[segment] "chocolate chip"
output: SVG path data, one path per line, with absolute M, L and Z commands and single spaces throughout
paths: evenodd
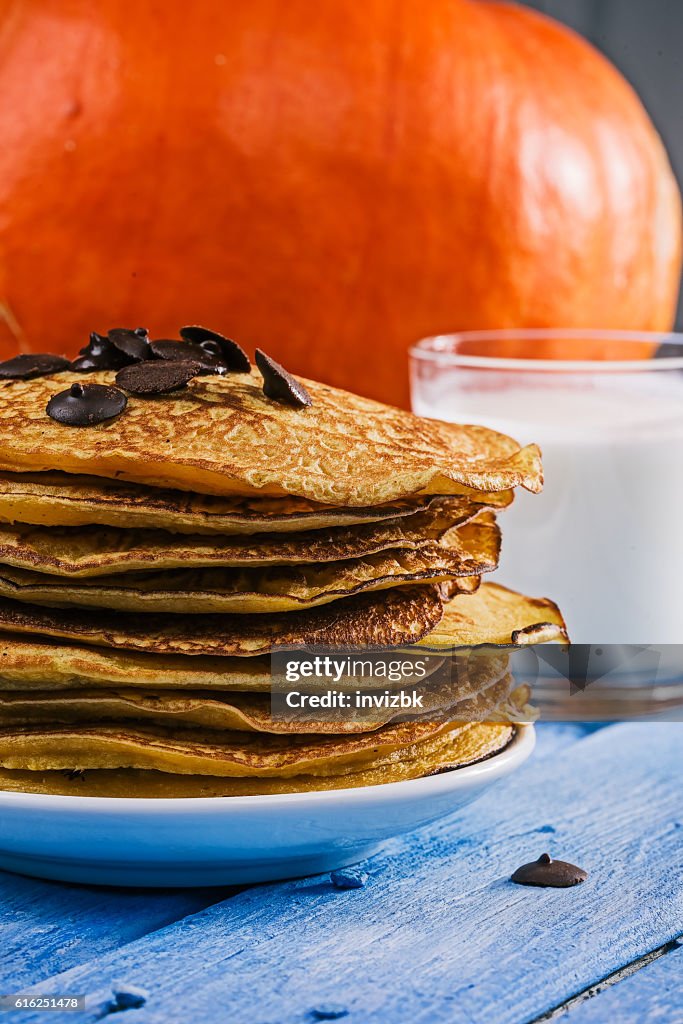
M 272 359 L 258 348 L 255 354 L 256 363 L 263 377 L 263 390 L 267 397 L 299 408 L 311 406 L 312 402 L 311 396 L 302 384 L 293 377 L 278 363 Z
M 118 369 L 130 362 L 130 358 L 116 347 L 108 337 L 100 335 L 96 332 L 91 332 L 89 344 L 80 350 L 81 355 L 71 364 L 71 369 L 75 372 L 89 372 Z
M 208 351 L 201 345 L 175 340 L 161 339 L 151 343 L 150 347 L 155 357 L 168 361 L 195 361 L 202 367 L 201 374 L 226 374 L 228 370 L 221 358 Z
M 521 885 L 548 887 L 570 887 L 578 884 L 586 880 L 588 876 L 587 872 L 581 868 L 564 861 L 552 859 L 549 854 L 544 853 L 535 861 L 523 865 L 516 870 L 511 877 L 512 881 Z
M 70 368 L 70 361 L 63 357 L 47 354 L 22 354 L 0 363 L 0 379 L 21 379 L 25 380 L 60 372 Z
M 197 345 L 192 345 L 186 342 L 174 339 L 158 339 L 150 342 L 150 347 L 157 358 L 169 361 L 185 361 L 189 358 L 195 359 L 204 356 L 203 350 Z
M 142 1008 L 149 999 L 149 993 L 144 989 L 126 982 L 114 982 L 112 985 L 112 993 L 115 1005 L 117 1011 Z
M 330 876 L 332 885 L 337 889 L 344 890 L 363 888 L 367 883 L 369 878 L 368 873 L 362 870 L 354 868 L 346 868 L 331 872 Z
M 96 384 L 82 384 L 76 381 L 70 388 L 55 395 L 47 403 L 46 412 L 54 421 L 73 426 L 91 426 L 108 420 L 120 414 L 127 406 L 127 398 L 121 391 L 111 386 Z
M 152 358 L 153 354 L 149 345 L 147 332 L 145 328 L 137 328 L 133 330 L 120 328 L 115 328 L 108 331 L 108 338 L 116 350 L 126 357 L 127 362 L 140 362 Z
M 229 372 L 249 373 L 251 369 L 251 363 L 245 351 L 234 341 L 216 332 L 198 325 L 190 325 L 180 329 L 180 336 L 187 341 L 201 346 L 206 352 L 219 358 Z
M 183 388 L 193 378 L 199 375 L 202 369 L 201 365 L 194 361 L 171 361 L 153 360 L 125 367 L 116 374 L 116 384 L 133 394 L 141 396 L 169 393 Z
M 320 1020 L 336 1020 L 347 1016 L 349 1012 L 347 1008 L 341 1004 L 331 1003 L 326 1004 L 322 1004 L 312 1009 L 311 1012 L 315 1019 Z

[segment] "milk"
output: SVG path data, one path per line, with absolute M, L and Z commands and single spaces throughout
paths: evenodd
M 518 490 L 513 505 L 499 515 L 504 541 L 496 580 L 534 596 L 550 596 L 562 607 L 573 642 L 589 644 L 671 644 L 683 642 L 683 372 L 561 374 L 486 372 L 451 367 L 415 383 L 413 402 L 416 413 L 458 422 L 484 424 L 510 435 L 521 443 L 538 442 L 543 452 L 545 488 L 539 496 Z

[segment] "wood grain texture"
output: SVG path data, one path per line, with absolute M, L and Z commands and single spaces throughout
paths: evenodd
M 0 872 L 0 993 L 10 993 L 79 964 L 97 954 L 105 954 L 206 906 L 210 902 L 223 898 L 226 890 L 201 890 L 144 892 L 61 884 L 21 877 Z
M 683 814 L 683 796 L 678 775 L 683 724 L 641 724 L 606 728 L 536 759 L 461 815 L 393 842 L 382 855 L 368 863 L 371 878 L 366 889 L 344 892 L 333 889 L 327 876 L 251 889 L 112 951 L 93 949 L 91 959 L 38 985 L 40 992 L 85 992 L 93 1009 L 78 1020 L 95 1020 L 113 980 L 126 980 L 151 992 L 147 1006 L 135 1011 L 136 1024 L 182 1020 L 286 1024 L 311 1020 L 311 1009 L 329 1001 L 347 1006 L 350 1020 L 369 1024 L 434 1024 L 438 1022 L 516 1024 L 531 1021 L 678 934 L 683 913 L 683 882 L 679 872 Z M 511 870 L 545 850 L 588 868 L 590 880 L 573 890 L 529 890 L 509 883 Z M 52 1024 L 71 1021 L 70 1015 L 52 1014 Z M 20 1018 L 27 1023 L 45 1018 L 27 1013 Z
M 683 943 L 676 948 L 660 957 L 617 984 L 608 988 L 556 1018 L 557 1024 L 646 1024 L 676 1024 L 683 1021 Z
M 555 722 L 551 723 L 538 723 L 536 727 L 536 745 L 531 766 L 535 766 L 540 759 L 549 756 L 554 756 L 563 748 L 581 740 L 601 728 L 605 728 L 605 724 L 588 724 L 577 722 Z

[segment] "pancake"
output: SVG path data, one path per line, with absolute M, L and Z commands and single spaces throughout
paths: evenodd
M 192 690 L 211 690 L 255 692 L 269 691 L 272 685 L 270 659 L 266 656 L 249 658 L 166 655 L 102 649 L 87 646 L 69 645 L 44 639 L 4 634 L 0 639 L 0 690 L 7 691 L 34 689 L 57 691 L 67 689 L 101 687 L 127 687 L 134 684 L 137 689 Z
M 530 598 L 496 584 L 483 584 L 476 594 L 458 596 L 444 607 L 436 587 L 405 587 L 359 596 L 308 611 L 269 616 L 138 616 L 121 612 L 114 618 L 102 612 L 48 609 L 0 599 L 0 632 L 57 638 L 99 647 L 166 654 L 253 656 L 267 654 L 280 647 L 323 646 L 355 646 L 400 647 L 417 643 L 417 648 L 441 652 L 445 649 L 483 645 L 517 645 L 566 640 L 564 621 L 557 607 L 550 600 Z M 4 664 L 0 657 L 0 675 Z
M 321 775 L 340 774 L 361 766 L 376 767 L 400 758 L 401 750 L 438 735 L 450 727 L 444 722 L 408 722 L 384 726 L 372 732 L 345 736 L 287 735 L 241 732 L 219 732 L 193 729 L 175 730 L 158 726 L 121 724 L 16 726 L 0 728 L 0 766 L 22 770 L 70 770 L 129 767 L 164 771 L 176 774 L 200 774 L 236 777 L 275 776 L 285 778 L 300 774 Z
M 159 572 L 129 573 L 74 580 L 10 567 L 0 567 L 0 596 L 34 604 L 62 607 L 106 608 L 125 612 L 214 613 L 258 613 L 283 612 L 321 605 L 367 591 L 383 590 L 412 583 L 435 582 L 458 579 L 457 592 L 471 593 L 479 586 L 478 574 L 496 569 L 500 546 L 500 533 L 491 514 L 482 512 L 480 518 L 453 532 L 444 543 L 413 550 L 390 550 L 358 559 L 292 567 L 179 569 Z
M 143 615 L 121 612 L 113 616 L 106 612 L 75 609 L 59 610 L 0 599 L 0 632 L 58 638 L 101 647 L 167 654 L 255 657 L 279 648 L 295 648 L 310 645 L 396 647 L 415 643 L 436 627 L 444 611 L 438 587 L 426 585 L 397 588 L 352 597 L 309 610 L 267 615 Z
M 326 791 L 377 785 L 409 780 L 453 770 L 481 761 L 503 750 L 515 736 L 515 726 L 501 723 L 460 725 L 426 742 L 404 749 L 402 759 L 376 767 L 347 772 L 343 775 L 315 776 L 300 775 L 290 778 L 222 778 L 198 775 L 182 775 L 132 769 L 73 771 L 25 771 L 0 768 L 0 789 L 7 791 L 56 795 L 138 798 L 199 798 L 268 795 L 297 792 Z
M 183 392 L 151 398 L 130 397 L 124 414 L 93 427 L 74 429 L 49 418 L 45 411 L 49 398 L 83 380 L 81 374 L 66 372 L 30 380 L 13 380 L 0 382 L 0 472 L 62 471 L 217 495 L 266 496 L 292 495 L 329 505 L 358 506 L 377 505 L 419 494 L 498 492 L 521 486 L 537 492 L 543 484 L 538 447 L 520 448 L 511 438 L 479 426 L 463 426 L 425 419 L 312 381 L 304 381 L 313 403 L 304 409 L 290 407 L 265 397 L 259 372 L 195 378 Z M 114 384 L 114 372 L 89 373 L 87 383 Z
M 472 592 L 479 585 L 475 575 L 496 569 L 500 545 L 500 533 L 492 513 L 484 512 L 458 530 L 450 531 L 442 543 L 411 549 L 392 549 L 362 558 L 329 563 L 249 569 L 184 569 L 72 579 L 4 566 L 0 571 L 0 597 L 59 607 L 100 607 L 126 611 L 193 612 L 252 612 L 287 611 L 321 604 L 367 590 L 379 590 L 414 582 L 435 582 L 463 577 L 457 592 Z
M 442 706 L 446 706 L 444 699 L 456 695 L 458 700 L 470 699 L 482 692 L 494 682 L 506 676 L 510 667 L 510 653 L 509 648 L 486 646 L 471 648 L 461 648 L 446 652 L 440 658 L 433 654 L 429 654 L 429 670 L 425 678 L 425 688 Z M 412 650 L 412 657 L 417 661 L 425 652 L 417 644 Z
M 480 515 L 484 507 L 466 498 L 434 498 L 430 508 L 412 515 L 374 523 L 282 534 L 265 533 L 255 536 L 217 536 L 172 534 L 162 530 L 117 529 L 97 527 L 44 527 L 21 524 L 0 526 L 0 565 L 76 579 L 128 572 L 221 566 L 250 568 L 262 566 L 316 564 L 366 557 L 385 551 L 424 550 L 433 555 L 438 554 L 440 545 L 452 552 L 466 546 L 472 531 L 458 531 L 478 516 L 478 521 L 492 523 L 491 519 Z
M 4 634 L 0 643 L 0 690 L 7 692 L 34 690 L 56 692 L 68 690 L 135 686 L 138 691 L 205 691 L 258 693 L 269 692 L 274 683 L 271 674 L 271 659 L 267 656 L 247 658 L 148 654 L 75 645 Z M 467 696 L 469 679 L 475 691 L 489 679 L 498 678 L 503 674 L 506 662 L 491 669 L 481 658 L 481 666 L 470 657 L 467 676 L 457 678 L 459 691 Z M 430 655 L 426 678 L 441 668 L 443 659 Z M 334 686 L 357 688 L 359 678 L 344 676 Z M 386 682 L 382 678 L 376 685 L 384 689 Z
M 374 506 L 351 508 L 328 506 L 295 497 L 265 498 L 221 497 L 188 493 L 58 472 L 39 473 L 0 473 L 0 522 L 62 527 L 99 525 L 130 530 L 162 530 L 180 534 L 232 536 L 322 530 L 382 522 L 440 507 L 444 498 L 437 496 L 418 496 Z M 513 499 L 512 490 L 477 495 L 474 509 L 507 507 Z M 473 498 L 448 498 L 450 509 L 457 501 L 468 519 Z
M 89 690 L 14 692 L 0 692 L 0 729 L 16 725 L 28 726 L 43 723 L 58 725 L 134 722 L 176 728 L 198 728 L 208 730 L 283 734 L 306 733 L 343 734 L 372 731 L 391 721 L 409 717 L 391 708 L 354 710 L 353 719 L 314 719 L 311 710 L 290 719 L 272 714 L 270 695 L 227 694 L 200 692 L 187 696 L 171 691 L 155 690 L 152 694 L 122 687 L 118 690 Z M 425 712 L 418 718 L 433 721 L 475 721 L 490 717 L 505 701 L 513 685 L 509 674 L 490 684 L 479 693 L 460 700 L 451 687 L 432 688 L 428 685 L 420 688 L 425 694 Z
M 557 606 L 550 599 L 528 597 L 498 584 L 489 583 L 483 585 L 476 594 L 456 598 L 445 606 L 444 613 L 439 623 L 427 637 L 418 642 L 419 647 L 438 651 L 458 647 L 474 647 L 485 644 L 518 646 L 554 641 L 568 641 L 564 620 Z

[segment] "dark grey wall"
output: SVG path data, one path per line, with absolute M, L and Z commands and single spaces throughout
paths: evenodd
M 679 183 L 683 184 L 683 0 L 521 0 L 525 4 L 560 20 L 584 35 L 616 64 L 638 92 L 663 138 Z M 679 301 L 679 326 L 683 326 L 683 293 Z

